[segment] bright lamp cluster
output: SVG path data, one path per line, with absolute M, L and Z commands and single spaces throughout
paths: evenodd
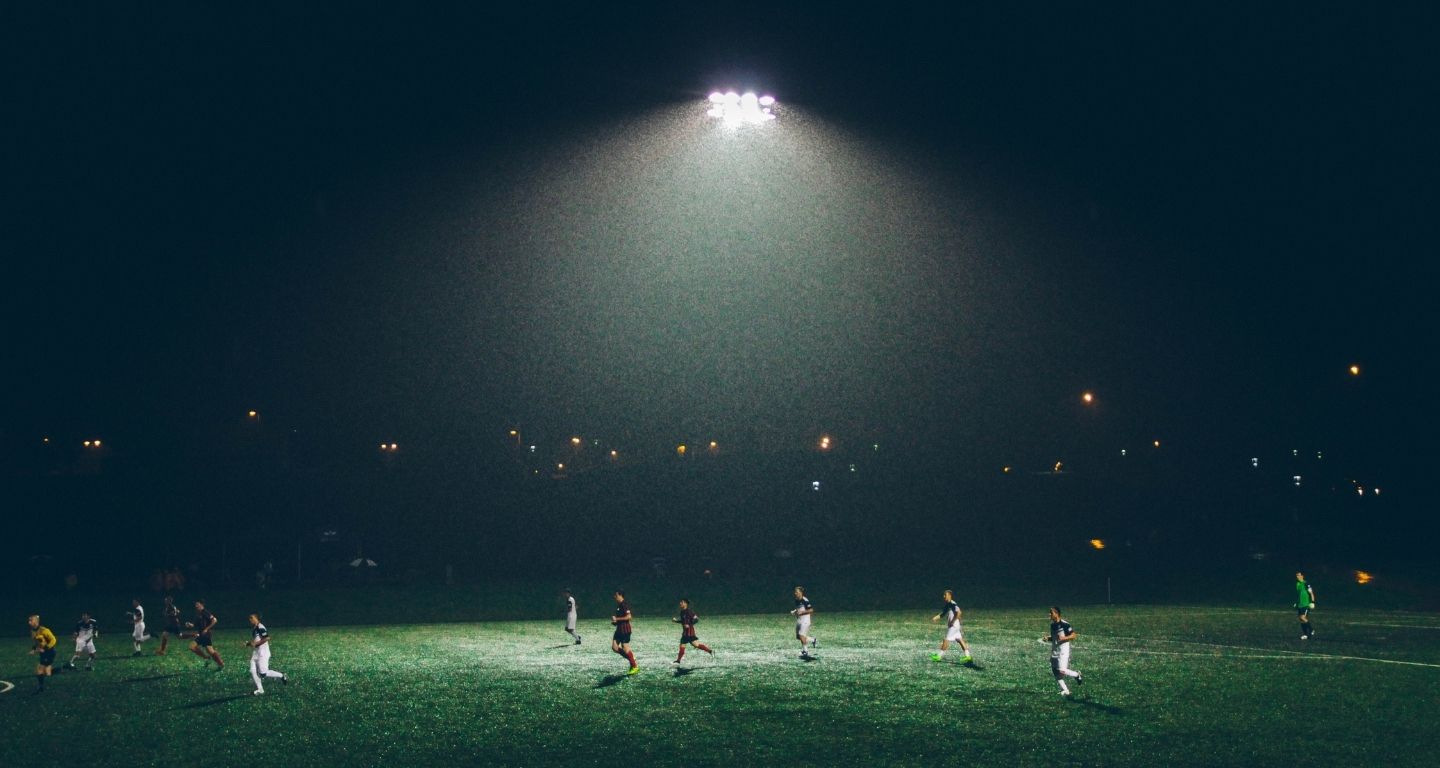
M 740 94 L 733 91 L 710 93 L 709 100 L 711 106 L 707 114 L 723 121 L 728 124 L 738 124 L 747 123 L 756 124 L 775 119 L 771 107 L 776 103 L 773 95 L 758 96 L 752 92 Z

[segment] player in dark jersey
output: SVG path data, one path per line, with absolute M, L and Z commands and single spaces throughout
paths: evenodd
M 87 657 L 86 670 L 93 671 L 96 654 L 95 640 L 99 635 L 97 622 L 87 613 L 82 613 L 73 633 L 75 644 L 75 652 L 65 666 L 66 669 L 73 670 L 77 668 L 75 662 L 82 657 Z
M 44 692 L 46 680 L 52 674 L 58 640 L 51 630 L 41 625 L 39 615 L 31 615 L 28 619 L 28 625 L 31 631 L 32 643 L 31 655 L 38 655 L 36 670 L 37 684 L 36 694 Z
M 800 656 L 801 660 L 808 660 L 812 658 L 809 652 L 810 648 L 818 648 L 818 640 L 810 632 L 811 621 L 814 612 L 813 605 L 806 595 L 804 587 L 796 586 L 793 592 L 795 607 L 790 613 L 796 617 L 795 635 L 800 644 L 801 649 Z
M 194 630 L 195 634 L 190 647 L 191 651 L 208 663 L 212 660 L 215 662 L 217 672 L 223 669 L 224 663 L 217 649 L 213 648 L 213 631 L 219 620 L 206 609 L 203 601 L 197 600 L 194 605 L 196 610 L 196 622 L 186 622 L 186 627 Z
M 164 621 L 164 628 L 162 632 L 160 648 L 156 651 L 156 655 L 167 655 L 168 640 L 172 636 L 179 640 L 183 631 L 180 617 L 181 613 L 179 608 L 174 605 L 174 598 L 167 595 L 164 599 L 163 615 Z
M 1074 678 L 1078 686 L 1085 681 L 1079 671 L 1069 669 L 1071 643 L 1078 634 L 1062 616 L 1059 606 L 1052 606 L 1049 611 L 1050 623 L 1050 633 L 1041 640 L 1051 643 L 1051 662 L 1052 672 L 1060 688 L 1061 695 L 1068 697 L 1071 693 L 1066 683 L 1066 678 Z
M 1315 606 L 1315 593 L 1304 577 L 1302 572 L 1295 573 L 1297 598 L 1295 605 L 1302 632 L 1300 639 L 1307 640 L 1314 636 L 1314 631 L 1309 618 L 1309 613 Z
M 639 670 L 636 658 L 630 647 L 630 642 L 632 634 L 632 614 L 625 597 L 623 590 L 616 590 L 613 596 L 616 603 L 616 608 L 610 622 L 615 628 L 612 640 L 612 651 L 627 659 L 630 665 L 626 675 L 633 675 L 638 674 Z
M 713 650 L 704 644 L 699 642 L 695 630 L 695 625 L 698 621 L 698 616 L 691 608 L 688 599 L 682 598 L 679 602 L 680 616 L 671 619 L 675 623 L 679 623 L 682 627 L 682 635 L 680 640 L 679 651 L 676 659 L 673 663 L 679 665 L 685 656 L 686 645 L 690 645 L 713 656 Z

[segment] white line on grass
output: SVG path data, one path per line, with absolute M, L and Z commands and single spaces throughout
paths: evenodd
M 7 681 L 0 680 L 0 689 L 0 694 L 7 693 L 15 688 L 14 684 Z
M 1411 624 L 1389 623 L 1357 622 L 1343 622 L 1347 625 L 1354 626 L 1385 627 L 1433 630 L 1440 630 L 1440 625 L 1419 625 Z

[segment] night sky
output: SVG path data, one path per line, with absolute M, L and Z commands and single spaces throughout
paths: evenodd
M 931 3 L 840 12 L 835 5 L 521 4 L 504 11 L 280 4 L 230 9 L 124 7 L 6 10 L 4 112 L 5 440 L 97 434 L 136 445 L 194 441 L 253 407 L 270 420 L 364 440 L 500 434 L 514 424 L 540 440 L 593 434 L 640 446 L 714 435 L 736 444 L 803 444 L 820 433 L 948 440 L 981 454 L 1050 456 L 1085 428 L 1096 446 L 1140 445 L 1152 436 L 1242 456 L 1288 446 L 1345 452 L 1374 466 L 1422 468 L 1432 459 L 1434 327 L 1435 16 L 1409 3 L 1398 8 L 1123 4 L 1007 9 Z M 755 129 L 728 130 L 703 115 L 714 88 L 756 89 L 779 98 L 780 119 Z M 1078 407 L 1084 390 L 1097 393 L 1097 409 Z

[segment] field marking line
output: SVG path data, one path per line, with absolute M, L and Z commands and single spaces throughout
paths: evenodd
M 1338 660 L 1352 660 L 1440 669 L 1440 664 L 1432 663 L 1332 654 L 1262 648 L 1181 640 L 1161 639 L 1156 640 L 1118 636 L 1096 636 L 1116 640 L 1126 640 L 1142 642 L 1178 643 L 1197 646 L 1264 653 L 1282 653 L 1284 658 L 1318 658 Z
M 1435 630 L 1440 630 L 1440 625 L 1423 625 L 1390 623 L 1359 622 L 1342 622 L 1349 626 L 1389 627 L 1396 628 Z
M 4 680 L 0 680 L 0 690 L 0 694 L 7 693 L 15 688 L 14 684 Z

